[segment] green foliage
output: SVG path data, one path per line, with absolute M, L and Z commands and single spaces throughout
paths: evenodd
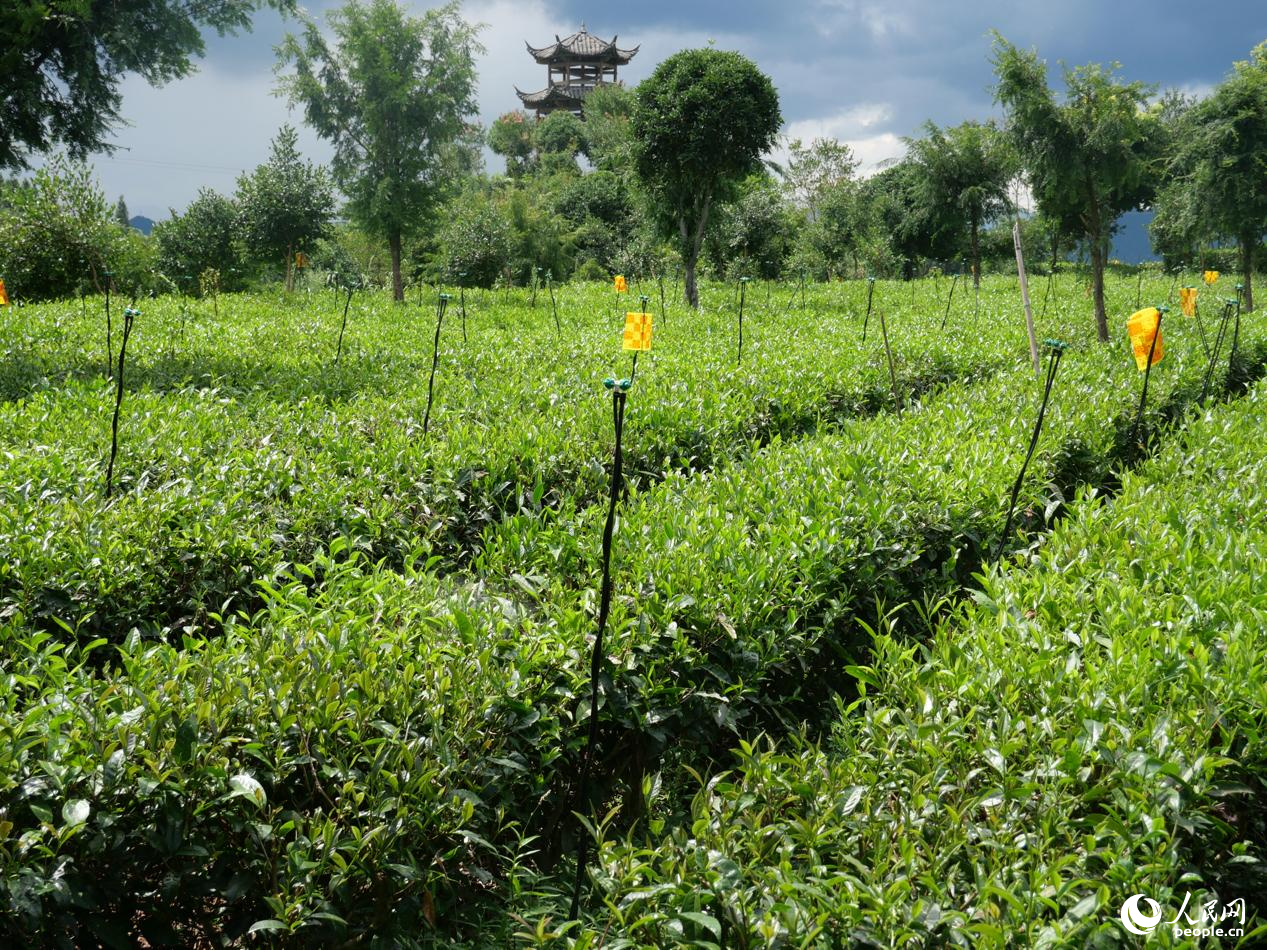
M 472 189 L 455 202 L 441 239 L 445 275 L 452 281 L 465 274 L 465 284 L 477 287 L 492 287 L 510 268 L 514 225 L 500 203 L 482 191 Z
M 487 141 L 490 149 L 505 159 L 508 174 L 514 178 L 522 176 L 532 168 L 535 148 L 536 121 L 531 114 L 521 110 L 505 113 L 493 122 L 487 134 Z
M 1010 209 L 1008 189 L 1018 171 L 1016 159 L 1008 141 L 994 124 L 969 121 L 944 130 L 929 121 L 925 126 L 925 137 L 908 141 L 910 152 L 923 177 L 919 188 L 936 244 L 958 251 L 966 250 L 973 267 L 974 283 L 979 284 L 981 258 L 980 233 L 983 226 Z
M 1243 404 L 1205 416 L 1155 460 L 1126 476 L 1115 500 L 1085 493 L 1046 543 L 1009 569 L 991 568 L 971 600 L 940 620 L 926 645 L 884 628 L 871 637 L 869 659 L 846 669 L 855 687 L 841 705 L 828 741 L 740 742 L 735 769 L 700 786 L 687 815 L 670 826 L 656 813 L 649 833 L 607 838 L 599 881 L 609 913 L 591 923 L 594 932 L 622 932 L 637 946 L 658 945 L 690 932 L 728 946 L 760 946 L 783 934 L 815 945 L 1116 945 L 1123 940 L 1117 910 L 1129 895 L 1145 893 L 1175 914 L 1188 891 L 1195 906 L 1247 897 L 1251 915 L 1263 886 L 1263 784 L 1267 747 L 1258 697 L 1267 686 L 1267 650 L 1255 632 L 1267 618 L 1254 581 L 1266 567 L 1267 532 L 1247 514 L 1263 507 L 1267 455 L 1257 434 L 1265 396 L 1262 385 Z
M 220 36 L 249 28 L 251 13 L 265 4 L 257 0 L 203 0 L 195 5 L 164 0 L 123 0 L 106 4 L 84 2 L 51 4 L 40 0 L 8 0 L 0 10 L 0 102 L 4 103 L 4 121 L 0 123 L 0 169 L 26 167 L 29 155 L 64 146 L 72 157 L 82 159 L 94 151 L 114 151 L 110 135 L 121 122 L 121 84 L 126 74 L 137 73 L 154 86 L 189 75 L 193 70 L 191 59 L 205 53 L 203 30 L 210 27 Z M 268 5 L 286 12 L 294 8 L 293 0 L 269 0 Z
M 218 270 L 224 280 L 223 290 L 241 290 L 244 276 L 238 237 L 239 212 L 236 202 L 204 187 L 181 215 L 172 210 L 170 220 L 156 223 L 153 236 L 158 248 L 157 267 L 185 293 L 199 292 L 198 279 L 207 268 Z
M 588 153 L 588 143 L 585 123 L 567 110 L 556 110 L 545 117 L 536 127 L 535 138 L 536 147 L 542 158 L 553 155 L 562 156 L 571 161 L 574 168 L 576 156 Z
M 297 133 L 293 127 L 284 125 L 273 140 L 269 159 L 250 174 L 240 176 L 237 185 L 236 204 L 239 216 L 238 226 L 241 239 L 258 262 L 281 263 L 287 289 L 293 289 L 295 252 L 308 252 L 329 228 L 334 208 L 334 192 L 329 176 L 323 168 L 302 160 L 297 147 Z
M 832 138 L 816 138 L 807 146 L 798 138 L 788 143 L 789 158 L 781 172 L 786 186 L 795 201 L 808 209 L 811 219 L 816 218 L 827 194 L 842 187 L 853 180 L 859 163 L 849 146 Z
M 1122 212 L 1143 206 L 1155 193 L 1161 157 L 1158 140 L 1160 119 L 1145 108 L 1153 88 L 1139 82 L 1125 83 L 1116 79 L 1111 69 L 1095 64 L 1064 70 L 1065 95 L 1059 103 L 1047 83 L 1046 66 L 1034 51 L 1022 52 L 995 33 L 994 62 L 997 79 L 995 96 L 1008 112 L 1007 126 L 1019 153 L 1040 211 L 1061 223 L 1065 232 L 1079 234 L 1090 250 L 1097 331 L 1102 342 L 1109 340 L 1103 285 L 1105 265 L 1114 224 Z
M 636 101 L 633 91 L 621 84 L 604 83 L 597 86 L 585 97 L 583 109 L 589 158 L 598 169 L 610 171 L 627 172 L 632 166 L 632 150 L 631 123 Z
M 706 245 L 715 272 L 735 278 L 744 276 L 774 279 L 782 273 L 783 263 L 795 233 L 795 216 L 792 208 L 787 205 L 776 183 L 767 176 L 757 175 L 745 182 L 737 199 L 721 207 Z
M 475 112 L 475 55 L 481 51 L 474 28 L 461 19 L 456 1 L 414 17 L 393 0 L 351 0 L 328 16 L 332 42 L 310 21 L 300 38 L 290 34 L 278 49 L 282 65 L 293 64 L 293 72 L 281 76 L 280 87 L 292 103 L 302 105 L 307 123 L 334 145 L 333 175 L 348 201 L 348 212 L 366 231 L 387 240 L 392 258 L 394 299 L 404 300 L 401 273 L 402 239 L 427 225 L 436 207 L 453 187 L 445 150 L 468 132 L 467 118 Z
M 1252 285 L 1256 249 L 1267 233 L 1267 92 L 1267 41 L 1254 48 L 1248 61 L 1236 63 L 1233 70 L 1210 97 L 1192 106 L 1177 125 L 1177 137 L 1171 169 L 1172 182 L 1166 190 L 1154 231 L 1173 258 L 1196 241 L 1227 237 L 1235 239 L 1241 250 L 1240 268 L 1247 293 L 1247 308 L 1253 308 Z
M 80 291 L 104 287 L 107 271 L 115 272 L 130 247 L 125 230 L 119 227 L 100 187 L 86 164 L 57 157 L 36 172 L 28 183 L 4 185 L 4 214 L 0 216 L 0 272 L 4 277 L 9 293 L 23 298 L 42 299 L 75 295 Z M 128 290 L 137 275 L 130 270 Z M 114 279 L 120 284 L 121 273 Z
M 699 305 L 695 282 L 695 269 L 713 205 L 725 200 L 742 180 L 761 167 L 761 156 L 772 147 L 782 123 L 777 94 L 771 81 L 741 54 L 710 49 L 686 50 L 666 58 L 638 87 L 632 121 L 634 170 L 648 195 L 664 236 L 678 241 L 685 272 L 685 296 L 692 307 Z
M 557 892 L 581 739 L 597 560 L 610 458 L 610 404 L 598 380 L 627 365 L 608 285 L 557 289 L 565 335 L 519 291 L 467 291 L 469 341 L 446 328 L 431 435 L 419 438 L 431 336 L 382 295 L 356 295 L 341 364 L 328 359 L 341 307 L 332 297 L 221 296 L 218 308 L 154 300 L 133 334 L 116 500 L 104 503 L 100 476 L 110 394 L 100 385 L 100 325 L 56 304 L 26 308 L 0 326 L 0 348 L 26 356 L 5 366 L 0 421 L 0 643 L 0 724 L 13 739 L 0 752 L 0 935 L 15 945 L 140 933 L 153 945 L 241 940 L 251 928 L 292 943 L 443 940 L 502 946 L 512 910 L 536 922 L 521 886 L 541 874 Z M 640 365 L 625 436 L 629 482 L 618 542 L 612 649 L 603 666 L 603 797 L 636 796 L 647 771 L 682 763 L 710 770 L 735 740 L 834 709 L 828 684 L 852 682 L 882 616 L 913 625 L 921 605 L 961 594 L 1002 529 L 1004 503 L 1028 439 L 1036 394 L 1009 278 L 985 281 L 980 324 L 937 335 L 945 284 L 878 282 L 906 408 L 896 413 L 882 348 L 859 342 L 865 283 L 809 287 L 806 309 L 749 296 L 752 359 L 733 371 L 731 285 L 705 288 L 720 307 L 658 319 L 655 352 Z M 1023 552 L 1081 486 L 1115 485 L 1139 451 L 1124 435 L 1139 382 L 1130 355 L 1094 346 L 1075 328 L 1081 283 L 1060 279 L 1048 331 L 1073 339 L 1037 457 L 1022 488 L 1022 532 L 1007 542 Z M 674 886 L 632 897 L 643 862 L 606 846 L 604 886 L 648 914 L 619 918 L 621 932 L 663 946 L 676 918 L 709 931 L 718 915 L 698 887 L 691 907 Z M 1147 442 L 1176 437 L 1205 365 L 1195 325 L 1179 321 L 1169 333 L 1143 429 Z M 1261 374 L 1267 351 L 1261 318 L 1245 317 L 1241 338 L 1243 372 Z M 841 845 L 851 868 L 874 865 L 877 892 L 895 885 L 901 867 Z M 927 793 L 915 766 L 883 773 L 893 801 Z M 700 827 L 717 852 L 747 847 L 746 825 Z M 668 862 L 685 847 L 670 814 L 652 811 Z M 792 858 L 743 865 L 763 883 L 803 867 Z M 943 730 L 980 727 L 947 702 Z M 909 895 L 900 885 L 880 908 L 909 915 Z M 809 892 L 784 899 L 789 916 L 811 912 Z M 1120 311 L 1136 289 L 1109 288 Z M 876 842 L 897 840 L 892 826 L 873 828 Z M 1170 281 L 1156 277 L 1145 290 L 1162 297 Z M 1015 705 L 1004 681 L 993 701 Z M 891 754 L 877 731 L 873 758 Z M 951 843 L 965 823 L 946 817 Z

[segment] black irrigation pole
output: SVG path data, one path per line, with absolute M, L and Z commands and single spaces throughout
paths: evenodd
M 902 407 L 899 394 L 894 361 L 887 333 L 887 325 L 883 309 L 878 312 L 882 330 L 882 335 L 890 373 L 892 391 L 896 410 L 900 412 Z
M 665 303 L 665 293 L 663 273 L 659 273 L 657 276 L 659 290 L 661 319 L 662 323 L 667 316 L 667 311 Z
M 347 288 L 347 297 L 344 308 L 337 346 L 335 362 L 336 364 L 340 361 L 344 336 L 350 304 L 353 293 L 353 288 L 350 283 Z
M 1204 378 L 1202 389 L 1198 402 L 1198 406 L 1203 406 L 1209 390 L 1213 375 L 1226 334 L 1232 311 L 1235 305 L 1235 301 L 1225 301 L 1223 312 L 1220 319 L 1219 328 Z
M 737 365 L 742 366 L 743 340 L 743 320 L 746 291 L 746 286 L 749 280 L 748 276 L 739 278 L 740 288 L 738 318 L 738 356 Z
M 1237 355 L 1239 340 L 1239 332 L 1244 286 L 1240 282 L 1236 286 L 1235 313 L 1235 321 L 1231 349 L 1229 359 L 1229 373 L 1233 372 L 1233 365 Z
M 1001 555 L 1011 530 L 1016 504 L 1026 471 L 1037 446 L 1056 373 L 1062 356 L 1067 344 L 1057 340 L 1049 339 L 1043 342 L 1051 351 L 1042 400 L 1029 446 L 1024 462 L 1012 489 L 1005 525 L 994 557 L 995 561 Z
M 467 273 L 463 272 L 459 274 L 459 300 L 462 325 L 462 335 L 463 343 L 467 344 L 467 336 L 466 313 L 464 292 Z
M 437 319 L 433 344 L 433 358 L 428 387 L 428 399 L 424 419 L 423 432 L 424 438 L 429 432 L 429 422 L 432 406 L 434 382 L 438 364 L 438 352 L 442 323 L 450 295 L 442 293 L 438 296 L 437 313 Z
M 1143 271 L 1142 269 L 1138 271 L 1137 286 L 1137 295 L 1135 307 L 1137 311 L 1141 305 L 1142 283 Z
M 951 308 L 956 285 L 960 275 L 956 273 L 953 278 L 943 319 L 940 329 L 944 330 L 946 326 Z
M 126 350 L 134 319 L 141 314 L 130 305 L 124 311 L 124 326 L 118 363 L 118 371 L 115 379 L 116 385 L 115 401 L 112 418 L 111 431 L 111 447 L 106 476 L 105 496 L 108 500 L 113 495 L 113 476 L 118 447 L 118 426 L 123 393 Z
M 549 292 L 554 320 L 556 327 L 556 333 L 561 336 L 561 324 L 558 312 L 557 301 L 555 296 L 552 278 L 552 272 L 547 272 L 547 287 Z
M 1158 341 L 1161 335 L 1161 327 L 1162 319 L 1168 308 L 1158 307 L 1158 317 L 1156 326 L 1150 343 L 1140 401 L 1136 417 L 1132 426 L 1130 440 L 1132 444 L 1136 442 L 1139 428 L 1145 408 L 1153 359 Z
M 612 392 L 615 441 L 610 497 L 602 542 L 602 573 L 597 631 L 592 650 L 590 675 L 591 684 L 589 731 L 574 803 L 577 813 L 590 801 L 589 782 L 598 742 L 598 699 L 603 651 L 603 640 L 610 607 L 612 592 L 610 565 L 617 504 L 623 485 L 623 454 L 622 443 L 624 414 L 628 393 L 633 384 L 632 380 L 616 380 L 609 378 L 604 380 L 604 386 Z M 583 829 L 578 836 L 576 871 L 569 919 L 577 919 L 588 851 L 588 841 Z
M 867 277 L 868 287 L 868 293 L 866 314 L 864 320 L 864 329 L 862 338 L 862 342 L 865 344 L 870 315 L 872 310 L 872 306 L 875 277 Z

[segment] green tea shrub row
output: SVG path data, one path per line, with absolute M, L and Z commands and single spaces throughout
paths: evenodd
M 1189 915 L 1242 898 L 1261 924 L 1267 813 L 1267 735 L 1262 704 L 1267 691 L 1267 609 L 1260 582 L 1267 568 L 1267 443 L 1261 438 L 1267 392 L 1261 384 L 1244 401 L 1210 411 L 1153 459 L 1127 476 L 1116 499 L 1084 495 L 1044 546 L 1011 571 L 990 570 L 980 591 L 923 646 L 884 633 L 874 638 L 874 660 L 857 671 L 863 695 L 842 712 L 828 742 L 743 743 L 737 770 L 707 780 L 681 824 L 650 823 L 651 833 L 608 840 L 600 851 L 602 903 L 578 945 L 591 945 L 600 932 L 622 935 L 607 946 L 842 946 L 1116 945 L 1128 939 L 1117 918 L 1124 899 L 1141 893 L 1160 903 L 1170 921 L 1190 892 Z M 1164 924 L 1153 938 L 1160 946 L 1179 943 Z
M 99 378 L 56 379 L 55 367 L 105 365 L 99 322 L 72 303 L 26 308 L 4 331 L 14 349 L 51 355 L 43 386 L 0 408 L 0 607 L 46 629 L 120 641 L 133 626 L 148 635 L 204 630 L 211 614 L 258 607 L 254 582 L 312 558 L 336 537 L 347 536 L 372 559 L 396 563 L 419 546 L 441 556 L 448 570 L 468 564 L 485 529 L 509 515 L 590 502 L 604 489 L 610 426 L 601 408 L 601 378 L 619 367 L 619 324 L 605 315 L 612 294 L 572 302 L 572 324 L 560 342 L 547 311 L 499 306 L 471 312 L 471 345 L 445 338 L 431 436 L 420 434 L 430 356 L 426 313 L 407 319 L 379 304 L 354 314 L 347 358 L 332 367 L 331 328 L 317 319 L 321 299 L 304 308 L 251 297 L 225 297 L 220 317 L 182 318 L 173 299 L 156 304 L 137 321 L 128 375 L 142 386 L 123 406 L 117 500 L 107 505 L 102 493 L 111 396 Z M 888 385 L 878 349 L 860 347 L 852 315 L 827 310 L 755 316 L 756 349 L 742 373 L 730 366 L 729 314 L 673 315 L 657 330 L 658 350 L 639 367 L 641 413 L 631 424 L 630 470 L 641 483 L 657 480 L 667 471 L 706 468 L 776 437 L 796 437 L 825 423 L 889 408 Z M 928 341 L 930 318 L 913 312 L 893 322 L 904 359 L 901 380 L 911 393 L 989 373 L 1023 344 L 1016 325 Z M 602 306 L 604 317 L 575 310 Z
M 184 941 L 264 927 L 312 940 L 430 926 L 461 936 L 488 895 L 503 896 L 518 854 L 529 849 L 547 867 L 570 820 L 568 792 L 582 733 L 587 637 L 592 633 L 598 520 L 586 506 L 493 528 L 477 574 L 438 578 L 425 545 L 392 570 L 369 564 L 338 538 L 320 558 L 258 583 L 266 607 L 246 616 L 225 615 L 223 637 L 166 645 L 129 637 L 121 651 L 102 642 L 70 644 L 11 619 L 4 631 L 4 714 L 3 883 L 20 937 L 153 925 L 153 942 L 173 931 Z M 781 443 L 695 476 L 675 475 L 629 498 L 619 536 L 612 650 L 606 665 L 602 773 L 613 796 L 655 767 L 662 749 L 703 760 L 735 734 L 797 715 L 801 675 L 838 650 L 859 666 L 867 661 L 859 621 L 875 615 L 875 601 L 932 598 L 958 589 L 961 552 L 989 546 L 1002 525 L 1002 507 L 1028 437 L 1036 385 L 1027 367 L 972 386 L 950 387 L 897 414 L 847 422 L 837 432 Z M 1071 352 L 1043 445 L 1023 495 L 1037 525 L 1053 491 L 1106 478 L 1122 449 L 1116 421 L 1130 413 L 1138 378 L 1126 355 L 1095 348 Z M 1157 381 L 1158 402 L 1176 412 L 1202 370 L 1179 330 Z M 1243 344 L 1254 365 L 1265 356 L 1262 327 L 1246 324 Z

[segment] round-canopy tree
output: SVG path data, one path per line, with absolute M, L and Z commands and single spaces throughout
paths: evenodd
M 696 267 L 712 206 L 728 197 L 745 177 L 761 167 L 761 156 L 773 146 L 782 122 L 777 92 L 769 78 L 743 55 L 712 49 L 685 50 L 666 59 L 636 89 L 637 100 L 632 119 L 634 170 L 651 198 L 663 235 L 678 238 L 684 267 L 686 300 L 693 307 L 699 307 Z

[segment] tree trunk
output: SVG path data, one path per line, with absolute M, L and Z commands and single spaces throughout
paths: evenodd
M 701 200 L 697 198 L 694 209 L 696 216 L 693 228 L 688 222 L 685 214 L 681 214 L 678 219 L 679 233 L 682 240 L 682 252 L 684 272 L 684 291 L 687 303 L 694 309 L 699 310 L 699 298 L 696 277 L 696 269 L 711 206 L 711 195 L 705 195 Z
M 401 236 L 398 231 L 389 235 L 389 242 L 391 257 L 393 296 L 395 302 L 404 302 L 404 291 L 401 270 Z
M 696 277 L 697 254 L 689 247 L 684 255 L 683 263 L 684 267 L 684 293 L 687 304 L 698 311 L 699 301 Z
M 974 290 L 979 291 L 980 283 L 980 260 L 979 237 L 979 221 L 974 217 L 971 221 L 970 225 L 971 237 L 971 249 L 973 273 L 974 285 Z
M 1091 255 L 1094 307 L 1098 338 L 1100 342 L 1105 343 L 1110 341 L 1105 306 L 1104 293 L 1105 248 L 1102 239 L 1097 235 L 1091 242 Z
M 1241 237 L 1242 279 L 1244 287 L 1243 309 L 1247 312 L 1253 311 L 1254 307 L 1252 286 L 1254 263 L 1254 256 L 1256 241 L 1253 235 Z

